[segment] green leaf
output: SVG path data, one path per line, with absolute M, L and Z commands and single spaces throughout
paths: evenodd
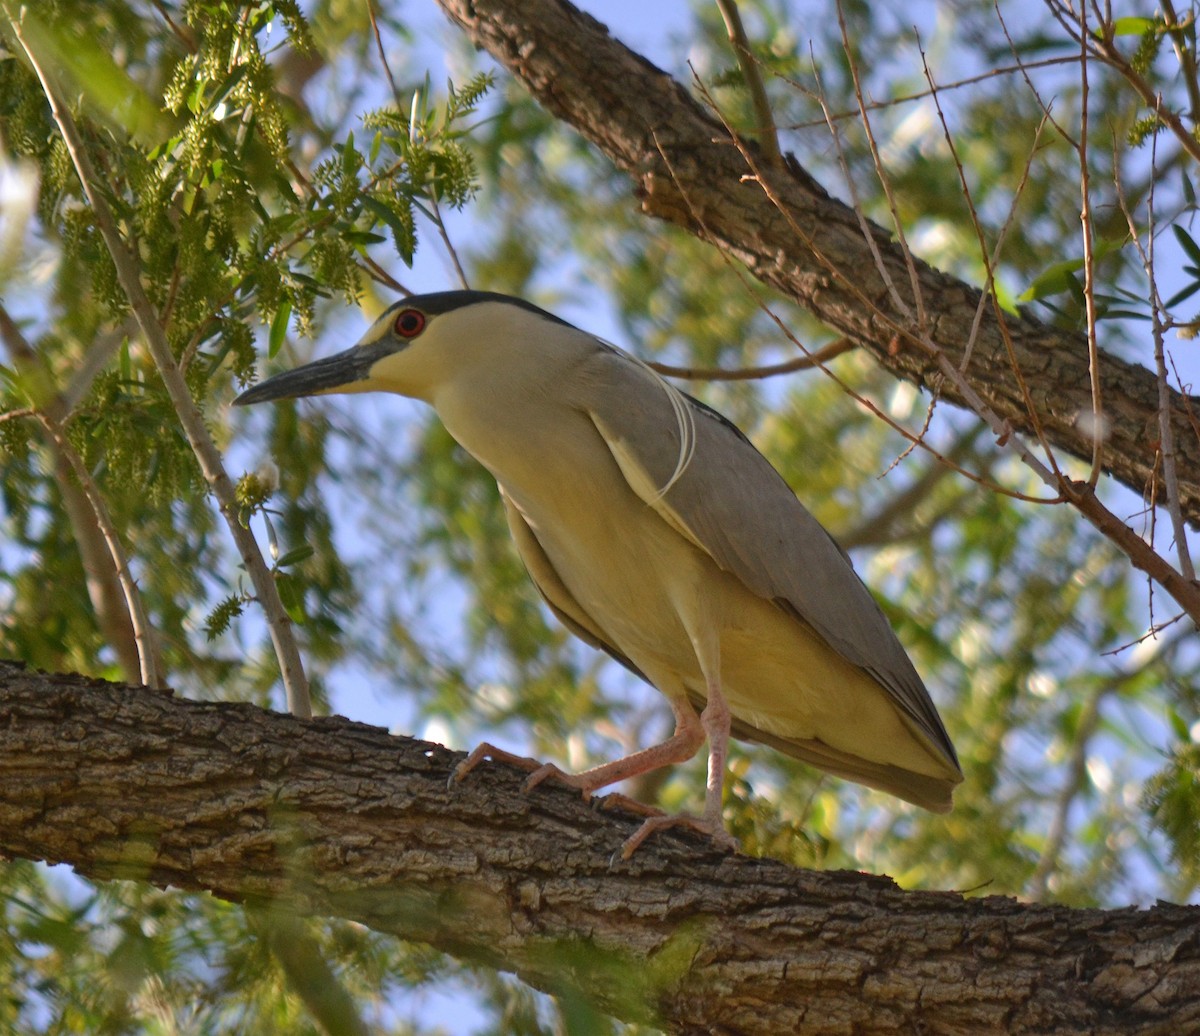
M 276 572 L 276 583 L 282 605 L 292 621 L 300 625 L 305 624 L 306 618 L 303 607 L 303 596 L 294 579 L 286 573 Z
M 1136 36 L 1140 37 L 1159 28 L 1158 24 L 1154 19 L 1135 16 L 1128 16 L 1115 19 L 1111 25 L 1112 34 L 1116 36 Z
M 353 229 L 348 229 L 343 232 L 343 238 L 352 243 L 358 245 L 362 245 L 377 244 L 387 239 L 384 236 L 363 230 Z
M 365 195 L 362 200 L 364 208 L 386 224 L 392 230 L 394 242 L 397 252 L 407 265 L 411 266 L 415 245 L 415 232 L 411 210 L 408 206 L 404 206 L 403 215 L 391 206 L 370 195 Z
M 1074 259 L 1061 261 L 1050 266 L 1037 276 L 1026 290 L 1018 298 L 1019 302 L 1035 301 L 1070 290 L 1071 286 L 1077 284 L 1076 275 L 1085 263 L 1081 257 Z
M 277 355 L 285 340 L 292 311 L 292 305 L 290 300 L 285 300 L 278 309 L 270 325 L 268 347 L 268 357 L 273 358 Z
M 1169 298 L 1164 304 L 1165 308 L 1169 310 L 1194 295 L 1200 288 L 1200 281 L 1195 281 L 1181 289 Z
M 312 556 L 315 552 L 313 547 L 307 544 L 305 544 L 287 552 L 275 562 L 276 568 L 283 568 L 300 562 Z
M 1023 294 L 1017 298 L 1019 302 L 1037 301 L 1064 291 L 1079 293 L 1076 297 L 1082 298 L 1082 286 L 1075 274 L 1085 267 L 1084 257 L 1080 256 L 1052 264 L 1036 277 Z M 1118 238 L 1111 238 L 1098 241 L 1094 248 L 1094 258 L 1100 259 L 1120 250 L 1130 239 L 1125 235 Z
M 1186 230 L 1176 223 L 1172 228 L 1178 242 L 1187 254 L 1190 259 L 1196 264 L 1200 264 L 1200 247 Z

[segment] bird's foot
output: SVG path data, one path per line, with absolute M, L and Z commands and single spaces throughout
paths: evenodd
M 624 842 L 619 852 L 621 859 L 628 860 L 639 847 L 653 834 L 672 827 L 686 827 L 709 836 L 717 848 L 727 851 L 737 851 L 740 847 L 738 840 L 728 833 L 720 817 L 700 817 L 687 814 L 672 815 L 662 814 L 648 817 L 634 834 Z
M 526 794 L 546 780 L 551 779 L 580 791 L 585 802 L 589 802 L 593 788 L 579 775 L 568 773 L 552 763 L 544 763 L 539 760 L 514 754 L 484 742 L 470 752 L 466 758 L 455 767 L 449 781 L 450 786 L 461 781 L 485 759 L 506 763 L 530 772 L 523 785 L 523 790 Z

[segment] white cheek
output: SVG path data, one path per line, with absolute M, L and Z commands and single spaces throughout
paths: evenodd
M 429 359 L 429 349 L 422 349 L 419 338 L 396 352 L 383 357 L 371 367 L 367 379 L 360 383 L 363 391 L 385 391 L 420 399 L 428 400 L 432 387 L 433 373 Z

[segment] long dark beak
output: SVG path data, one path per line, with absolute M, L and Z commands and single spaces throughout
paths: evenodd
M 368 379 L 371 367 L 383 357 L 395 351 L 396 346 L 386 341 L 368 345 L 356 346 L 343 352 L 276 375 L 248 389 L 233 401 L 234 405 L 241 406 L 272 400 L 288 399 L 342 391 L 356 391 L 352 386 Z

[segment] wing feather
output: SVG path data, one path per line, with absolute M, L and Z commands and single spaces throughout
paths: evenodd
M 604 651 L 644 681 L 646 676 L 614 644 L 601 627 L 583 608 L 565 585 L 525 518 L 501 484 L 500 491 L 511 535 L 531 580 L 555 616 L 574 634 L 590 646 Z
M 575 403 L 590 416 L 633 491 L 670 525 L 761 598 L 772 601 L 817 632 L 842 658 L 868 672 L 887 692 L 909 727 L 958 770 L 957 756 L 927 691 L 879 606 L 853 568 L 852 561 L 798 499 L 780 475 L 738 429 L 712 409 L 673 388 L 637 360 L 607 345 L 592 355 L 578 374 Z M 687 425 L 663 395 L 672 393 L 686 402 Z M 678 463 L 686 450 L 693 455 L 681 473 Z

